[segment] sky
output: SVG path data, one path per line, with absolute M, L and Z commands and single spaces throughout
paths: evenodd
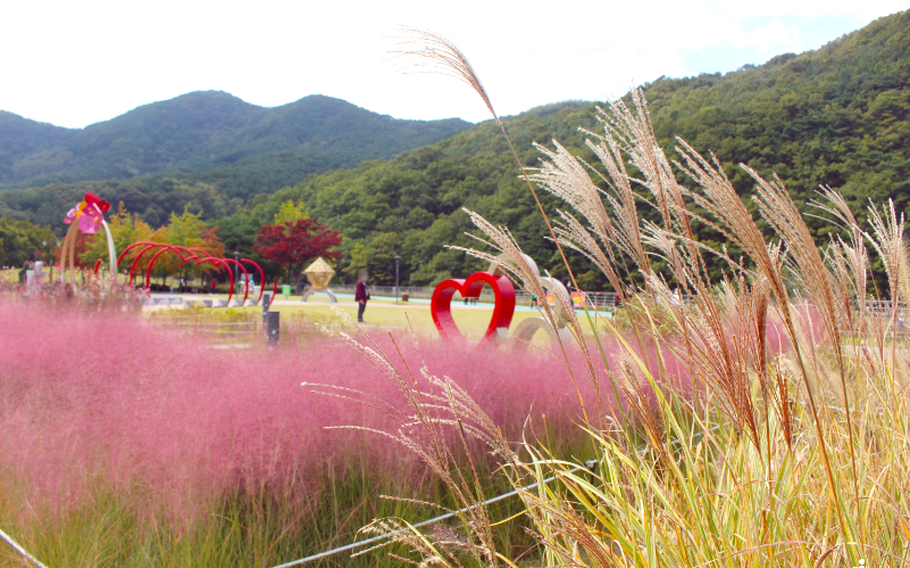
M 664 76 L 677 77 L 734 70 L 745 64 L 761 64 L 777 54 L 817 48 L 880 17 L 910 8 L 908 0 L 765 0 L 761 2 L 565 0 L 561 2 L 484 0 L 360 1 L 263 0 L 231 1 L 25 1 L 5 0 L 0 6 L 0 109 L 72 129 L 111 119 L 136 107 L 196 90 L 223 90 L 259 106 L 280 106 L 314 93 L 341 98 L 372 111 L 400 118 L 424 120 L 457 117 L 473 122 L 490 118 L 485 106 L 469 88 L 446 76 L 413 72 L 392 55 L 399 26 L 421 26 L 452 39 L 470 59 L 500 116 L 515 114 L 541 104 L 576 99 L 601 101 L 623 95 L 630 87 Z

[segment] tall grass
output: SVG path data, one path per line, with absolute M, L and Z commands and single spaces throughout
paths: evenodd
M 429 518 L 439 513 L 434 506 L 380 499 L 381 494 L 400 494 L 446 506 L 455 505 L 423 463 L 395 441 L 381 435 L 332 427 L 356 424 L 381 432 L 397 426 L 406 404 L 386 405 L 384 415 L 350 399 L 354 391 L 373 400 L 392 400 L 397 391 L 370 362 L 339 342 L 313 337 L 297 347 L 292 341 L 275 352 L 260 348 L 237 351 L 215 350 L 203 335 L 172 333 L 167 318 L 142 318 L 131 313 L 15 303 L 0 296 L 0 518 L 0 526 L 50 566 L 261 566 L 290 560 L 353 541 L 360 526 L 378 517 Z M 458 388 L 469 394 L 504 438 L 518 441 L 525 432 L 560 440 L 579 416 L 577 397 L 561 362 L 542 355 L 515 360 L 494 350 L 478 351 L 422 340 L 418 345 L 409 340 L 400 345 L 399 370 L 427 368 L 457 378 Z M 472 447 L 471 457 L 481 476 L 488 476 L 497 463 Z M 343 556 L 323 565 L 375 565 L 385 557 L 380 553 L 353 561 Z M 501 546 L 528 541 L 519 529 L 496 537 Z M 16 552 L 0 543 L 0 559 L 16 563 Z M 379 340 L 377 349 L 393 349 L 391 338 Z M 501 515 L 514 513 L 515 504 L 505 503 Z M 429 388 L 433 380 L 420 378 L 421 388 Z
M 559 247 L 577 251 L 598 267 L 624 298 L 624 328 L 604 319 L 595 347 L 578 333 L 554 352 L 570 366 L 577 389 L 594 392 L 581 426 L 597 457 L 593 470 L 558 446 L 530 438 L 520 446 L 508 445 L 478 407 L 456 395 L 445 405 L 449 422 L 469 421 L 502 461 L 501 474 L 520 492 L 525 508 L 523 521 L 537 539 L 541 556 L 533 562 L 549 566 L 893 566 L 910 564 L 910 428 L 907 344 L 898 329 L 909 276 L 903 221 L 890 202 L 883 210 L 869 204 L 869 226 L 860 225 L 844 198 L 832 188 L 822 188 L 811 212 L 798 209 L 780 180 L 741 166 L 755 181 L 752 195 L 740 196 L 719 164 L 679 139 L 675 157 L 667 156 L 656 141 L 642 92 L 634 89 L 626 100 L 615 100 L 599 111 L 602 130 L 586 134 L 598 162 L 589 165 L 557 143 L 541 147 L 542 167 L 521 173 L 566 204 L 548 224 Z M 514 565 L 519 559 L 498 548 L 490 537 L 492 524 L 480 500 L 482 486 L 470 470 L 439 458 L 436 470 L 454 496 L 471 511 L 456 528 L 402 536 L 423 566 Z M 469 211 L 488 248 L 466 252 L 491 261 L 503 253 L 502 267 L 532 292 L 543 286 L 526 268 L 521 246 L 508 231 Z M 473 87 L 495 115 L 487 95 L 460 50 L 434 34 L 413 30 L 406 52 L 442 65 Z M 414 417 L 440 407 L 440 401 L 427 402 L 403 376 L 389 376 L 403 386 Z M 426 422 L 418 455 L 445 455 L 442 444 L 436 423 Z M 833 238 L 827 243 L 816 243 L 805 222 L 808 213 L 831 222 Z M 878 291 L 869 277 L 873 252 L 888 275 L 888 288 Z M 717 249 L 697 240 L 699 226 L 720 234 L 727 246 Z M 894 302 L 884 315 L 870 308 L 881 298 Z M 371 354 L 380 365 L 395 362 L 394 352 Z M 692 379 L 689 389 L 674 379 L 680 367 Z M 769 230 L 763 231 L 745 203 L 749 199 Z M 680 303 L 677 289 L 692 300 Z M 586 310 L 581 318 L 601 317 Z

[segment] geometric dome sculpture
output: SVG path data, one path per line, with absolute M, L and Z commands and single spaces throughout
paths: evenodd
M 336 271 L 321 257 L 312 263 L 303 271 L 311 285 L 305 292 L 301 301 L 306 301 L 309 296 L 316 292 L 326 293 L 331 298 L 332 302 L 338 302 L 333 292 L 328 289 L 328 285 Z
M 312 263 L 303 271 L 313 288 L 319 290 L 324 290 L 328 288 L 328 284 L 336 272 L 323 258 L 320 257 Z

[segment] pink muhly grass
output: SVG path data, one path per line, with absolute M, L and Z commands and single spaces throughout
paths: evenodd
M 213 350 L 202 341 L 169 333 L 134 316 L 29 308 L 0 301 L 0 475 L 17 480 L 22 496 L 39 514 L 64 513 L 89 498 L 97 481 L 121 491 L 148 492 L 150 506 L 167 508 L 178 518 L 189 520 L 212 499 L 230 490 L 264 488 L 272 484 L 293 484 L 301 495 L 318 489 L 319 476 L 330 467 L 343 467 L 366 459 L 374 471 L 391 471 L 413 462 L 413 457 L 386 438 L 362 431 L 325 429 L 329 426 L 354 425 L 382 429 L 393 426 L 383 414 L 354 401 L 318 394 L 300 383 L 324 383 L 359 391 L 394 404 L 400 399 L 392 386 L 371 364 L 342 343 L 324 338 L 299 347 L 268 352 L 263 349 L 229 352 Z M 549 429 L 568 429 L 579 416 L 577 399 L 564 367 L 552 358 L 535 354 L 513 357 L 493 351 L 427 341 L 420 345 L 420 353 L 406 340 L 399 344 L 408 367 L 418 373 L 422 357 L 432 374 L 450 376 L 473 397 L 510 439 L 517 440 L 528 417 L 546 415 Z M 389 354 L 396 351 L 387 338 L 378 342 Z

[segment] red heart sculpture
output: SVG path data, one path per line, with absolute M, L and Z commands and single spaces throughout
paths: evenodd
M 514 286 L 506 276 L 496 276 L 487 272 L 475 272 L 466 279 L 447 279 L 438 284 L 434 291 L 431 302 L 431 312 L 434 322 L 442 337 L 447 340 L 457 340 L 463 337 L 458 329 L 451 312 L 451 301 L 456 291 L 466 298 L 478 298 L 484 285 L 489 285 L 493 290 L 495 299 L 492 318 L 481 343 L 493 339 L 498 333 L 507 332 L 513 316 L 516 302 Z

